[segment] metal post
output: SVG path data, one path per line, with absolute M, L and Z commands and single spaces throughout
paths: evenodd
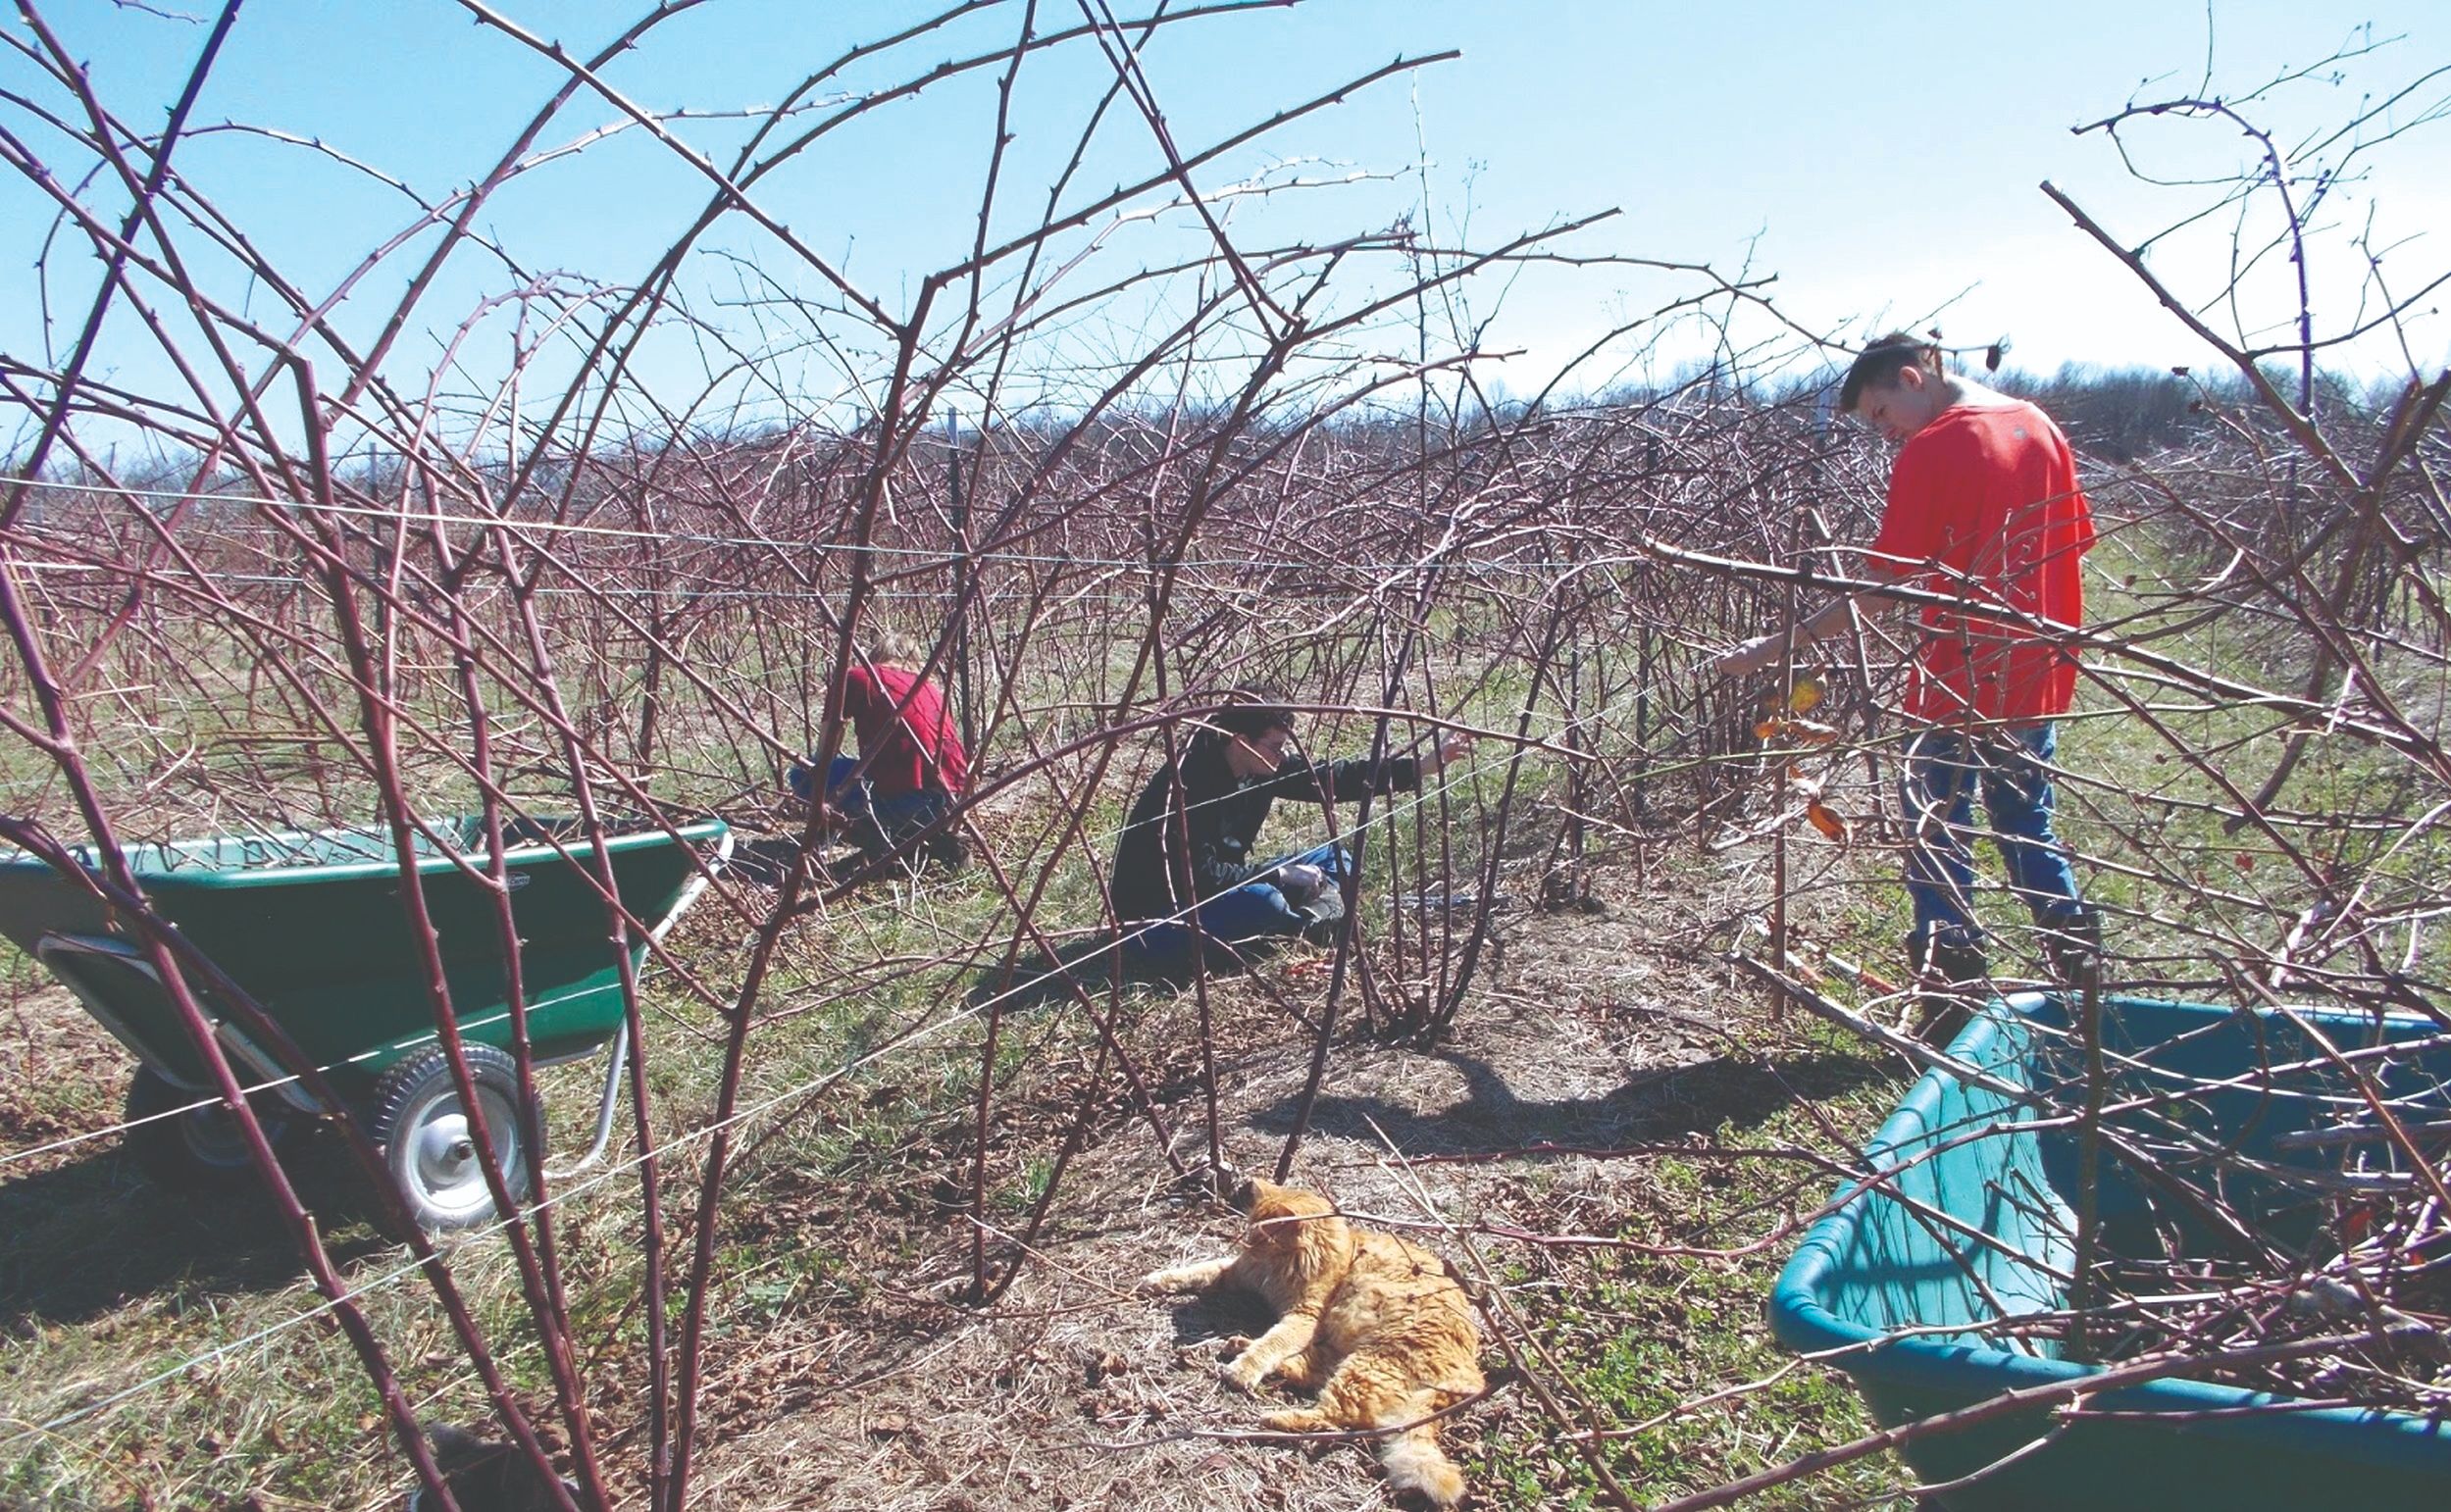
M 953 587 L 954 603 L 951 630 L 951 673 L 964 750 L 975 751 L 979 741 L 966 613 L 975 573 L 968 530 L 967 500 L 962 473 L 957 412 L 948 407 L 945 416 L 945 434 L 949 519 L 962 554 Z

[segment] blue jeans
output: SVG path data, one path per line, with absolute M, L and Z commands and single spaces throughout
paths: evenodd
M 2044 723 L 1972 733 L 1937 729 L 1923 731 L 1907 744 L 1901 784 L 1909 834 L 1906 880 L 1915 912 L 1914 936 L 1925 943 L 1977 944 L 1982 934 L 1970 908 L 1974 877 L 1969 849 L 1972 798 L 1977 786 L 2012 887 L 2042 927 L 2064 924 L 2084 911 L 2070 863 L 2051 829 L 2056 793 L 2047 769 L 2056 755 L 2056 727 Z
M 1228 948 L 1259 939 L 1299 935 L 1308 918 L 1297 912 L 1274 882 L 1253 881 L 1200 903 L 1182 919 L 1152 924 L 1125 921 L 1122 928 L 1128 953 L 1152 962 L 1188 965 L 1192 954 L 1195 924 L 1209 942 Z M 1332 844 L 1276 858 L 1267 868 L 1299 863 L 1316 867 L 1325 875 L 1328 887 L 1340 887 L 1354 866 L 1350 852 L 1340 845 Z
M 852 777 L 859 763 L 853 756 L 839 754 L 832 759 L 827 778 L 826 802 L 848 821 L 848 833 L 864 853 L 879 854 L 935 822 L 951 806 L 951 795 L 939 787 L 924 787 L 911 793 L 879 798 L 867 779 Z M 810 769 L 800 764 L 787 773 L 788 783 L 796 795 L 806 800 L 811 793 Z

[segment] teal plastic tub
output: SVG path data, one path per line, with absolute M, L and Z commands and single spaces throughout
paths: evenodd
M 1848 1372 L 1883 1427 L 1978 1403 L 2010 1390 L 2084 1378 L 2097 1368 L 2060 1358 L 2053 1338 L 2009 1341 L 1976 1330 L 2065 1302 L 2055 1279 L 2071 1268 L 2077 1157 L 2071 1131 L 2038 1130 L 2032 1102 L 1933 1071 L 1915 1084 L 1866 1152 L 1897 1193 L 1861 1184 L 1841 1189 L 1842 1205 L 1813 1226 L 1778 1280 L 1768 1311 L 1780 1341 Z M 2225 1512 L 2291 1512 L 2337 1507 L 2367 1512 L 2440 1512 L 2451 1507 L 2451 1424 L 2440 1418 L 2315 1404 L 2195 1380 L 2165 1379 L 2100 1394 L 2051 1441 L 2032 1448 L 2056 1421 L 2043 1408 L 1912 1440 L 1902 1451 L 1923 1485 L 1957 1482 L 2008 1461 L 1938 1500 L 1957 1512 L 2219 1508 Z M 2342 1148 L 2296 1149 L 2282 1134 L 2351 1121 L 2364 1104 L 2285 1015 L 2117 997 L 2105 1003 L 2105 1045 L 2116 1067 L 2114 1098 L 2219 1080 L 2221 1090 L 2154 1113 L 2133 1130 L 2163 1145 L 2181 1123 L 2251 1159 L 2338 1171 Z M 1953 1055 L 2065 1112 L 2073 1054 L 2059 1002 L 2033 993 L 1992 1004 L 1952 1046 Z M 2451 1040 L 2424 1019 L 2302 1012 L 2338 1048 L 2407 1046 L 2369 1061 L 2405 1119 L 2439 1120 L 2451 1112 Z M 2172 1235 L 2198 1251 L 2208 1241 L 2185 1206 L 2106 1155 L 2097 1186 L 2101 1237 L 2114 1254 L 2162 1255 Z M 2306 1241 L 2332 1211 L 2292 1182 L 2260 1180 L 2234 1159 L 2218 1159 L 2220 1190 L 2265 1239 L 2289 1247 Z M 2171 1167 L 2200 1184 L 2215 1181 L 2216 1149 Z

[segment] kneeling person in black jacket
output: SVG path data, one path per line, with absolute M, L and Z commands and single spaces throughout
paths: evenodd
M 1209 942 L 1230 947 L 1304 933 L 1328 940 L 1341 929 L 1344 880 L 1353 866 L 1350 851 L 1336 843 L 1254 863 L 1250 851 L 1277 797 L 1353 800 L 1369 793 L 1411 789 L 1468 747 L 1470 737 L 1450 735 L 1423 757 L 1389 757 L 1374 774 L 1370 761 L 1309 762 L 1285 750 L 1294 732 L 1293 711 L 1271 701 L 1253 700 L 1220 710 L 1196 731 L 1176 762 L 1160 769 L 1138 796 L 1122 832 L 1110 881 L 1110 899 L 1133 953 L 1168 965 L 1189 962 L 1196 926 Z

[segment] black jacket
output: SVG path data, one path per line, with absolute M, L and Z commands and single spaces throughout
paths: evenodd
M 1161 768 L 1138 796 L 1120 837 L 1108 887 L 1117 918 L 1126 921 L 1156 919 L 1258 878 L 1267 869 L 1253 862 L 1250 851 L 1277 797 L 1357 799 L 1374 790 L 1371 763 L 1365 760 L 1312 763 L 1291 758 L 1267 777 L 1238 781 L 1226 766 L 1224 738 L 1215 731 L 1198 731 L 1181 757 L 1183 809 L 1174 809 L 1174 764 Z M 1383 763 L 1378 793 L 1417 787 L 1421 773 L 1417 759 L 1398 756 Z M 1190 895 L 1179 893 L 1178 881 L 1188 881 Z

